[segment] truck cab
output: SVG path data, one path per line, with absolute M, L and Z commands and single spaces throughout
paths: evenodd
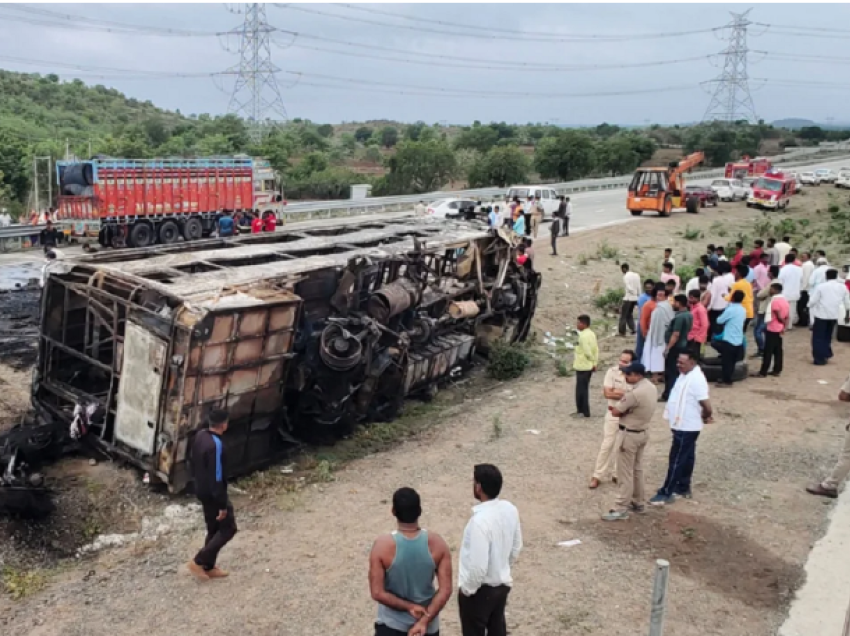
M 270 214 L 274 215 L 279 225 L 285 222 L 284 210 L 287 203 L 285 199 L 280 176 L 271 167 L 268 161 L 263 159 L 255 159 L 254 164 L 253 180 L 255 209 L 259 211 L 262 219 Z
M 764 209 L 781 210 L 786 209 L 790 204 L 790 200 L 796 190 L 796 179 L 781 173 L 771 173 L 760 177 L 754 184 L 751 192 L 747 199 L 747 207 L 755 207 Z

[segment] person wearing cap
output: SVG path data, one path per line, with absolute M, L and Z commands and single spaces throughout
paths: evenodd
M 632 390 L 626 392 L 615 406 L 609 406 L 609 410 L 614 417 L 620 418 L 619 427 L 619 434 L 616 446 L 618 450 L 617 463 L 618 495 L 613 508 L 601 518 L 606 521 L 628 520 L 630 511 L 641 513 L 645 511 L 645 495 L 642 462 L 648 439 L 648 428 L 655 410 L 658 397 L 657 388 L 645 377 L 646 371 L 644 365 L 634 362 L 623 370 L 624 378 Z
M 678 497 L 691 498 L 691 480 L 695 463 L 696 443 L 704 424 L 712 422 L 712 409 L 710 404 L 708 383 L 692 351 L 683 351 L 678 355 L 677 366 L 680 374 L 672 390 L 664 412 L 664 417 L 669 423 L 672 433 L 672 442 L 669 456 L 667 476 L 663 485 L 649 502 L 652 506 L 662 506 L 673 502 Z
M 617 453 L 613 451 L 619 432 L 619 419 L 608 410 L 604 416 L 603 439 L 597 459 L 592 478 L 589 485 L 590 490 L 598 488 L 602 480 L 612 476 L 613 483 L 617 483 L 616 473 L 617 467 Z M 608 403 L 609 408 L 615 406 L 630 388 L 626 382 L 622 371 L 635 361 L 635 352 L 627 349 L 621 352 L 617 365 L 613 366 L 606 372 L 603 382 L 603 394 Z

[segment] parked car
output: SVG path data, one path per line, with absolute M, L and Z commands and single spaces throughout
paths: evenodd
M 448 198 L 435 201 L 429 204 L 427 208 L 427 215 L 436 218 L 444 219 L 473 218 L 475 215 L 478 203 L 470 199 Z
M 835 182 L 835 188 L 850 189 L 850 170 L 841 170 Z
M 799 173 L 795 172 L 789 172 L 787 176 L 795 181 L 795 193 L 799 193 L 802 189 L 802 185 Z
M 686 199 L 692 197 L 697 197 L 700 202 L 700 207 L 717 206 L 719 202 L 719 197 L 715 191 L 712 188 L 704 186 L 693 185 L 691 186 L 686 186 Z
M 837 180 L 837 175 L 833 171 L 829 169 L 819 169 L 815 171 L 816 178 L 817 177 L 821 183 L 833 183 Z
M 512 201 L 516 196 L 524 204 L 527 200 L 529 196 L 538 196 L 543 204 L 544 210 L 544 219 L 550 219 L 558 209 L 560 201 L 557 191 L 549 186 L 537 185 L 516 185 L 509 188 L 506 194 L 506 201 Z
M 736 179 L 723 179 L 717 179 L 713 180 L 710 187 L 716 192 L 721 201 L 726 201 L 745 200 L 751 190 L 740 181 Z
M 799 182 L 804 185 L 816 186 L 820 186 L 820 181 L 815 172 L 804 172 L 799 175 Z

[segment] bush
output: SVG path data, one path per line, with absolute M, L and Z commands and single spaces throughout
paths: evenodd
M 691 265 L 683 264 L 676 267 L 676 273 L 680 278 L 681 283 L 680 290 L 683 290 L 686 283 L 695 276 L 696 267 Z
M 683 233 L 683 238 L 690 241 L 697 240 L 704 237 L 702 231 L 697 228 L 692 228 L 688 225 L 685 229 Z
M 504 381 L 519 378 L 532 361 L 525 347 L 521 345 L 497 342 L 491 348 L 489 353 L 487 370 L 489 375 L 496 380 Z
M 601 295 L 595 298 L 594 303 L 597 307 L 603 310 L 618 310 L 622 303 L 624 295 L 624 290 L 617 288 L 610 288 Z
M 597 247 L 597 257 L 601 259 L 612 259 L 616 258 L 619 254 L 618 248 L 612 246 L 605 240 L 600 243 Z

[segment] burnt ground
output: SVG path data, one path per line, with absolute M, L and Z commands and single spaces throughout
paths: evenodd
M 240 533 L 222 554 L 222 565 L 233 574 L 204 593 L 182 568 L 203 537 L 200 518 L 193 531 L 166 536 L 153 545 L 131 546 L 41 570 L 45 586 L 18 602 L 0 596 L 0 624 L 9 635 L 108 635 L 121 623 L 123 635 L 162 633 L 164 616 L 172 633 L 201 634 L 212 630 L 257 635 L 310 636 L 337 632 L 368 633 L 375 612 L 366 583 L 367 554 L 375 535 L 393 528 L 388 499 L 399 485 L 415 486 L 424 499 L 423 526 L 444 536 L 456 556 L 471 504 L 471 465 L 485 460 L 499 465 L 505 476 L 504 497 L 518 504 L 525 541 L 508 607 L 508 622 L 512 636 L 586 635 L 629 636 L 647 632 L 653 560 L 664 557 L 672 562 L 666 631 L 677 636 L 760 636 L 774 633 L 799 582 L 810 547 L 821 535 L 831 502 L 808 496 L 802 488 L 830 468 L 841 442 L 847 412 L 834 398 L 850 364 L 850 348 L 836 342 L 836 360 L 824 369 L 811 366 L 808 330 L 796 329 L 786 339 L 786 370 L 781 379 L 747 380 L 729 390 L 712 392 L 716 420 L 700 437 L 693 499 L 612 526 L 598 520 L 615 498 L 610 483 L 593 492 L 586 487 L 602 436 L 601 372 L 593 377 L 592 420 L 572 420 L 574 380 L 563 375 L 570 362 L 568 330 L 581 312 L 592 315 L 606 369 L 632 341 L 612 334 L 616 318 L 594 302 L 601 292 L 620 285 L 619 263 L 625 260 L 644 275 L 658 275 L 663 247 L 672 246 L 678 263 L 692 263 L 708 244 L 788 232 L 805 248 L 825 247 L 832 257 L 843 243 L 827 232 L 831 189 L 822 188 L 796 200 L 790 214 L 765 216 L 740 204 L 595 230 L 561 241 L 562 256 L 553 258 L 539 248 L 535 266 L 544 273 L 543 295 L 535 323 L 542 342 L 545 331 L 566 340 L 537 346 L 534 365 L 521 380 L 502 384 L 473 380 L 441 394 L 432 405 L 413 407 L 413 416 L 358 432 L 342 445 L 313 451 L 290 471 L 279 466 L 242 481 L 234 497 Z M 114 512 L 125 494 L 132 504 L 103 523 L 131 526 L 146 509 L 163 508 L 156 498 L 145 500 L 136 474 L 100 465 L 105 483 L 116 483 L 88 500 L 91 466 L 81 463 L 76 507 L 99 506 Z M 652 493 L 663 480 L 670 435 L 658 409 L 653 422 L 646 458 L 647 491 Z M 442 615 L 444 633 L 460 633 L 454 598 Z M 582 544 L 565 549 L 557 543 L 578 538 Z M 390 448 L 358 459 L 363 452 Z

